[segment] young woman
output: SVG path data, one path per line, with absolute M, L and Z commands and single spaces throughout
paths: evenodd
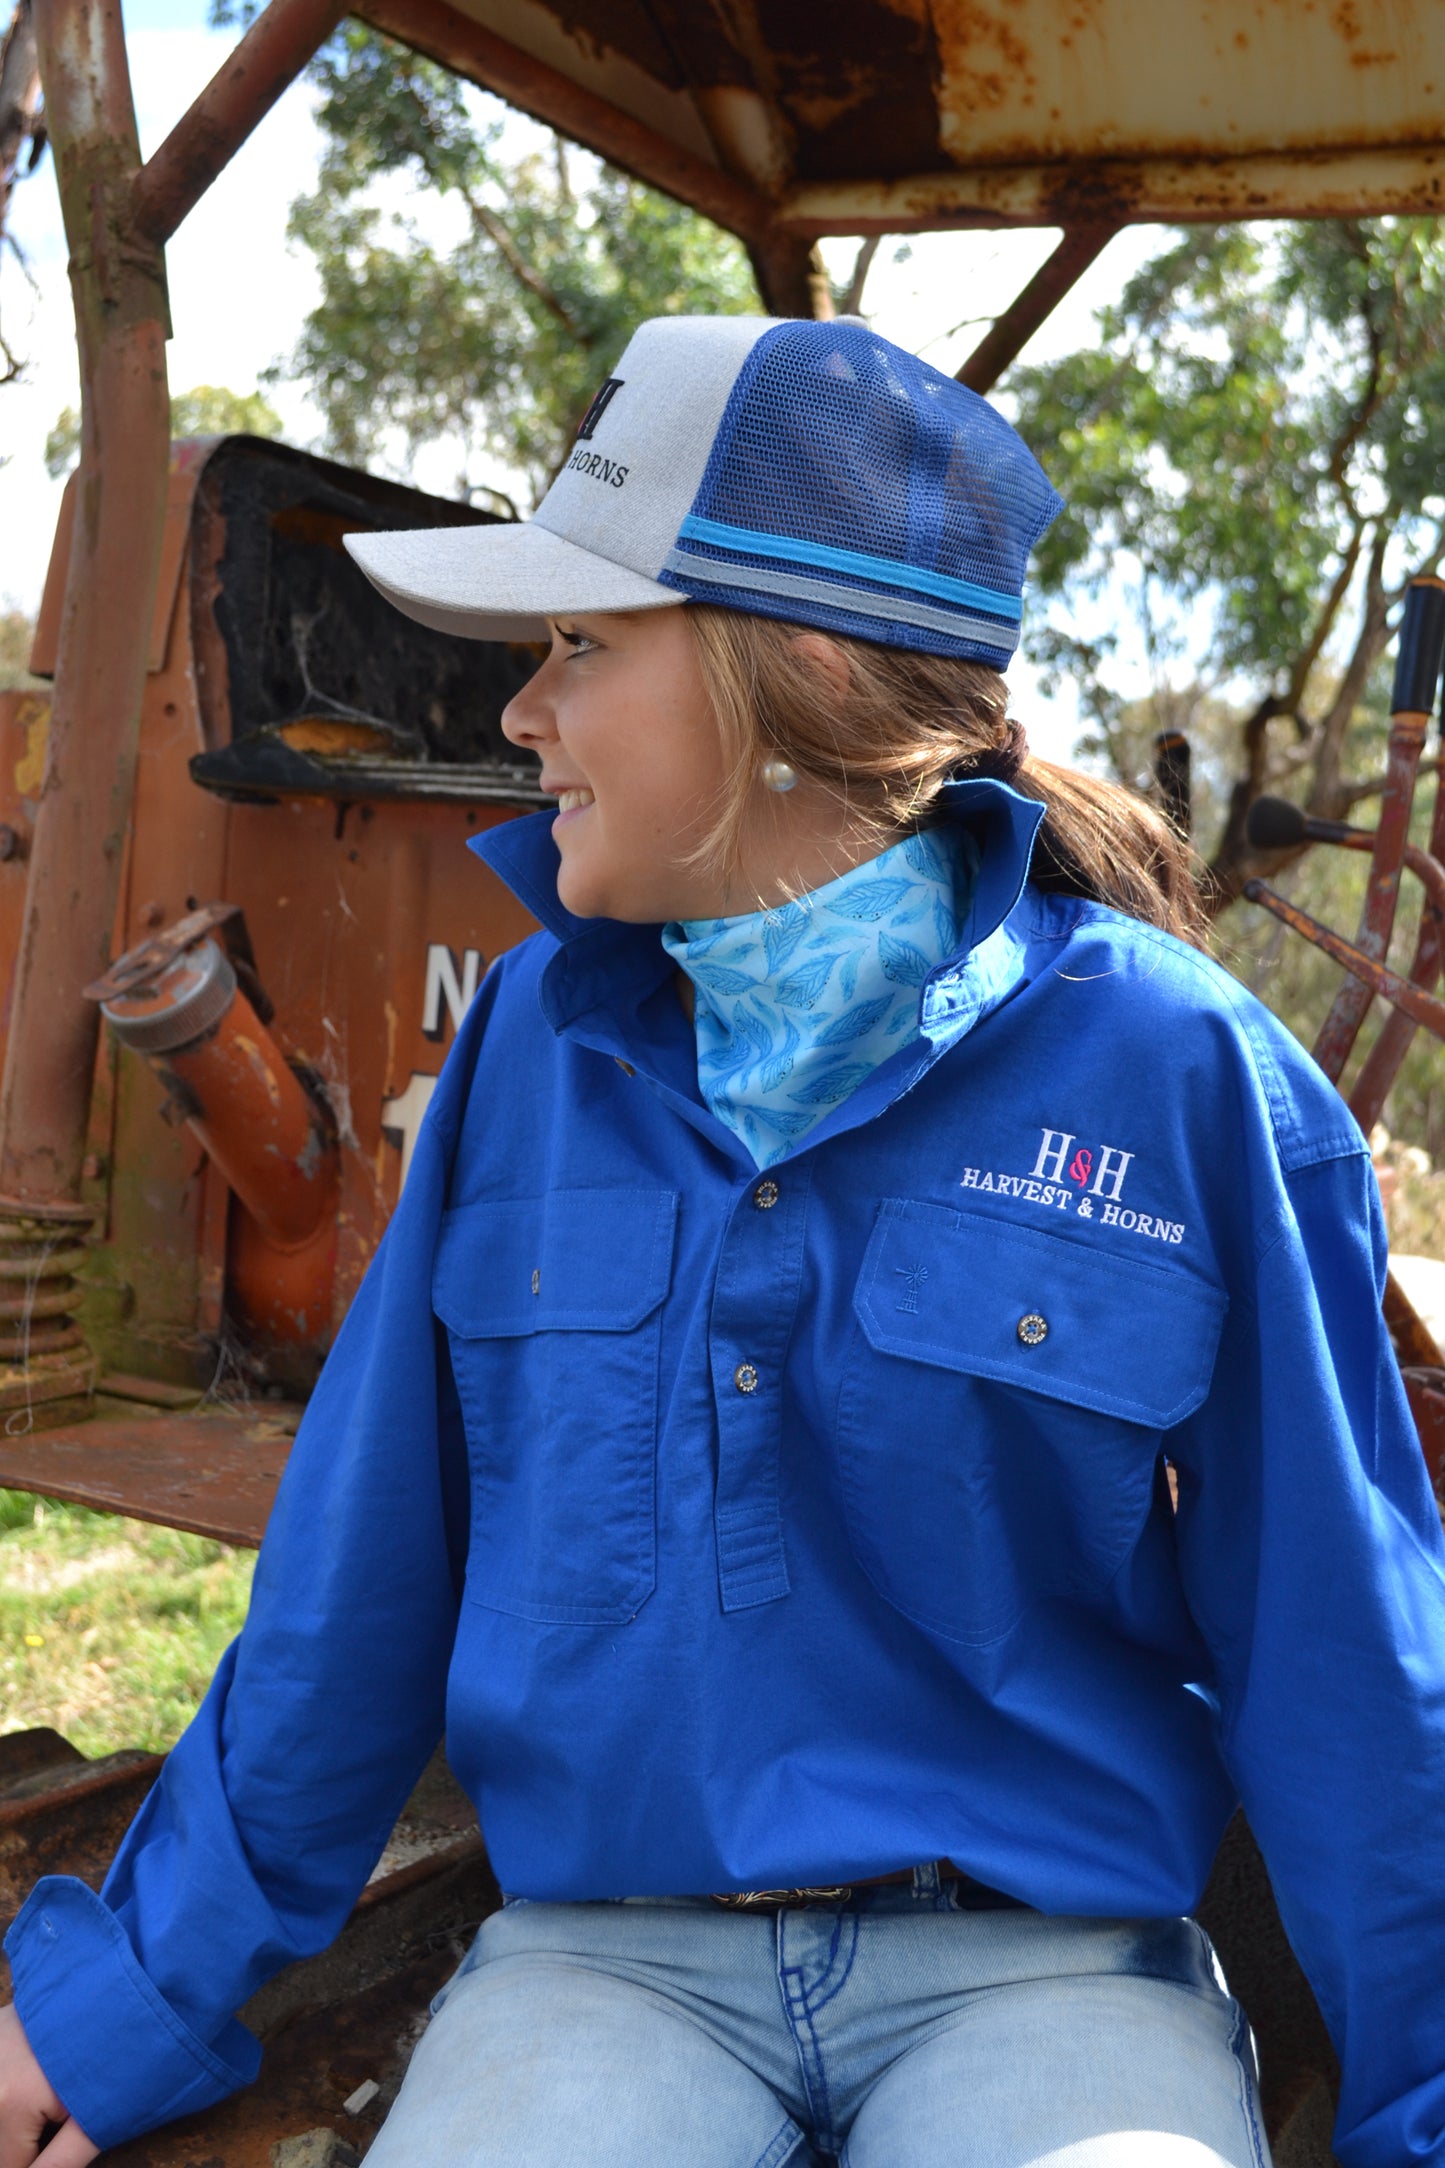
M 851 2168 L 1263 2168 L 1250 2032 L 1189 1915 L 1234 1802 L 1242 1797 L 1345 2065 L 1337 2150 L 1346 2168 L 1445 2162 L 1445 1551 L 1378 1308 L 1385 1246 L 1366 1147 L 1341 1101 L 1276 1023 L 1204 955 L 1185 853 L 1139 801 L 1029 759 L 998 674 L 1015 646 L 1025 557 L 1057 502 L 1031 456 L 991 408 L 858 325 L 677 318 L 643 327 L 585 418 L 570 462 L 529 527 L 357 538 L 354 553 L 385 594 L 432 625 L 552 644 L 505 726 L 538 753 L 560 811 L 492 829 L 477 847 L 545 929 L 488 973 L 441 1079 L 398 1210 L 308 1411 L 260 1559 L 250 1620 L 97 1895 L 64 1879 L 41 1884 L 9 1939 L 19 2008 L 0 2031 L 0 2168 L 27 2164 L 50 2117 L 49 2168 L 216 2099 L 255 2073 L 257 2046 L 231 2014 L 269 1973 L 335 1935 L 442 1727 L 508 1897 L 445 1992 L 371 2158 L 378 2168 L 785 2168 L 837 2157 Z

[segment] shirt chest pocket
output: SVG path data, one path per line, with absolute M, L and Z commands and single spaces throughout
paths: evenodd
M 1186 1271 L 1119 1257 L 1087 1242 L 909 1200 L 884 1200 L 853 1298 L 857 1327 L 839 1401 L 840 1478 L 852 1544 L 860 1565 L 891 1604 L 942 1637 L 982 1646 L 1000 1638 L 1038 1601 L 1096 1599 L 1117 1571 L 1149 1511 L 1162 1434 L 1198 1407 L 1208 1390 L 1226 1304 L 1224 1293 Z
M 472 1481 L 472 1522 L 466 1586 L 473 1601 L 522 1618 L 569 1623 L 622 1623 L 637 1614 L 655 1580 L 655 1474 L 661 1309 L 671 1278 L 677 1203 L 675 1192 L 608 1189 L 553 1191 L 542 1197 L 461 1206 L 444 1215 L 434 1268 L 432 1306 L 446 1328 L 467 1437 Z

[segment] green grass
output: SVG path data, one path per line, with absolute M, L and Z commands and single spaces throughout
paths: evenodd
M 0 1491 L 0 1733 L 50 1725 L 91 1758 L 128 1746 L 160 1751 L 172 1745 L 199 1703 L 220 1655 L 245 1620 L 254 1556 L 215 1541 L 21 1493 Z

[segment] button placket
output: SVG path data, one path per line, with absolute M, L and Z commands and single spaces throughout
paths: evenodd
M 714 1520 L 722 1607 L 726 1612 L 775 1600 L 789 1593 L 781 1514 L 780 1473 L 783 1373 L 801 1288 L 804 1222 L 810 1170 L 800 1165 L 783 1184 L 771 1180 L 771 1202 L 759 1200 L 760 1181 L 736 1198 L 719 1260 L 709 1329 L 718 1435 Z

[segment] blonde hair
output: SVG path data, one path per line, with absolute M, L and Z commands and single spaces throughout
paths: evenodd
M 835 683 L 796 642 L 809 628 L 698 602 L 686 609 L 720 734 L 729 774 L 715 821 L 695 858 L 729 874 L 737 867 L 742 830 L 762 760 L 776 754 L 836 798 L 854 836 L 877 849 L 933 818 L 942 786 L 951 779 L 994 775 L 1046 807 L 1031 874 L 1040 886 L 1097 900 L 1203 948 L 1208 935 L 1191 850 L 1167 819 L 1130 791 L 1028 755 L 1022 726 L 1008 718 L 1008 693 L 1002 675 L 983 663 L 876 645 L 843 633 L 825 635 L 847 657 L 847 684 Z

